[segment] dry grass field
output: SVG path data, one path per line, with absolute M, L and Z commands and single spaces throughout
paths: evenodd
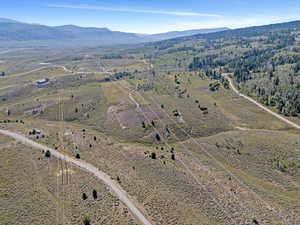
M 107 187 L 90 174 L 62 161 L 51 157 L 47 159 L 41 151 L 19 144 L 12 140 L 5 140 L 4 136 L 0 136 L 1 141 L 0 152 L 1 166 L 0 187 L 0 200 L 1 204 L 0 211 L 1 224 L 5 225 L 14 224 L 82 224 L 84 216 L 89 216 L 92 224 L 140 224 L 131 215 L 127 208 L 113 195 Z M 97 199 L 93 199 L 93 190 L 97 190 Z M 87 194 L 87 199 L 83 200 L 83 193 Z

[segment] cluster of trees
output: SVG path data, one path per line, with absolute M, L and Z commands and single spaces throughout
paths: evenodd
M 117 72 L 119 73 L 115 73 L 112 77 L 113 79 L 117 79 L 117 80 L 126 78 L 127 77 L 131 76 L 131 74 L 127 72 Z
M 181 52 L 185 52 L 188 53 L 190 51 L 197 51 L 199 50 L 191 46 L 182 46 L 184 47 L 172 48 L 170 49 L 165 53 L 169 54 Z
M 209 89 L 214 92 L 215 91 L 219 90 L 220 86 L 220 84 L 217 80 L 217 82 L 210 83 L 209 85 Z
M 211 79 L 216 80 L 218 80 L 222 78 L 221 74 L 217 71 L 216 70 L 208 69 L 206 70 L 205 71 L 205 75 Z
M 127 72 L 118 72 L 108 77 L 102 79 L 97 82 L 109 82 L 111 81 L 124 79 L 132 76 L 132 74 Z
M 192 62 L 190 63 L 189 68 L 190 71 L 195 71 L 203 69 L 204 70 L 211 68 L 220 67 L 226 65 L 224 64 L 226 63 L 219 59 L 217 54 L 212 54 L 214 55 L 210 55 L 203 57 L 194 57 Z
M 145 121 L 142 121 L 142 128 L 144 128 L 146 130 L 152 127 L 155 128 L 156 127 L 156 123 L 153 119 L 148 125 Z
M 24 124 L 26 123 L 22 120 L 12 120 L 6 119 L 8 120 L 0 120 L 0 123 L 19 123 Z
M 124 58 L 120 55 L 105 55 L 100 58 L 102 59 L 120 59 Z
M 279 113 L 283 114 L 286 116 L 291 116 L 296 117 L 297 115 L 300 119 L 300 88 L 299 84 L 295 85 L 295 84 L 281 84 L 279 77 L 275 77 L 269 82 L 269 87 L 265 88 L 263 84 L 257 85 L 253 87 L 249 87 L 245 90 L 253 92 L 258 96 L 259 101 L 268 106 L 276 107 Z
M 173 149 L 172 147 L 170 151 L 171 155 L 171 160 L 175 161 L 176 159 L 174 147 Z M 156 160 L 158 157 L 156 152 L 151 152 L 149 157 L 153 160 Z M 165 159 L 165 156 L 163 155 L 160 156 L 161 159 Z M 161 150 L 164 150 L 164 147 L 161 147 Z M 156 147 L 156 149 L 159 149 L 159 147 Z M 147 153 L 145 152 L 145 154 L 149 154 Z M 163 161 L 164 163 L 165 165 L 165 161 Z
M 267 105 L 275 107 L 281 113 L 287 116 L 300 116 L 300 50 L 295 43 L 296 37 L 295 30 L 300 30 L 300 22 L 291 23 L 251 28 L 220 32 L 215 34 L 209 34 L 205 37 L 209 37 L 206 41 L 210 48 L 214 49 L 213 53 L 207 55 L 194 57 L 188 67 L 189 71 L 201 71 L 208 77 L 214 80 L 218 80 L 225 88 L 229 88 L 229 84 L 228 80 L 221 76 L 221 72 L 232 73 L 235 80 L 245 93 L 255 95 L 260 102 Z M 236 50 L 230 55 L 224 48 L 225 45 L 232 45 Z M 215 91 L 219 89 L 219 82 L 210 83 L 210 90 Z M 238 48 L 248 48 L 241 51 Z M 232 34 L 230 38 L 226 36 L 230 34 Z
M 94 189 L 92 192 L 92 196 L 94 200 L 97 200 L 98 196 L 98 194 L 96 190 Z M 89 199 L 88 198 L 87 194 L 85 193 L 82 194 L 82 199 L 85 200 Z
M 232 68 L 234 71 L 234 77 L 237 83 L 244 87 L 244 92 L 255 94 L 260 102 L 268 106 L 276 107 L 279 113 L 281 113 L 287 116 L 298 116 L 300 119 L 300 80 L 298 77 L 298 73 L 300 70 L 300 54 L 295 54 L 287 53 L 284 49 L 280 50 L 269 49 L 258 55 L 252 54 L 244 58 L 242 63 L 236 63 Z M 248 80 L 251 80 L 252 85 L 248 85 Z M 286 71 L 282 72 L 282 67 L 286 68 Z

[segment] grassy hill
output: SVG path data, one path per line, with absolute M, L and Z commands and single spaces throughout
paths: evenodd
M 262 103 L 272 108 L 276 111 L 286 116 L 297 118 L 300 114 L 299 91 L 300 82 L 299 77 L 299 53 L 300 21 L 293 22 L 231 30 L 208 34 L 196 35 L 188 37 L 173 39 L 150 44 L 144 48 L 148 53 L 147 57 L 153 62 L 156 69 L 168 68 L 167 70 L 171 72 L 180 71 L 198 71 L 213 79 L 221 79 L 221 73 L 232 73 L 238 87 L 245 93 L 257 99 Z

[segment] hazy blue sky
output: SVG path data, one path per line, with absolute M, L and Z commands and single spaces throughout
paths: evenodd
M 176 30 L 196 29 L 201 28 L 228 27 L 233 28 L 273 23 L 300 19 L 300 0 L 179 0 L 151 0 L 147 1 L 127 0 L 60 0 L 0 0 L 1 5 L 0 10 L 0 17 L 10 18 L 26 22 L 50 25 L 75 24 L 82 26 L 87 26 L 106 27 L 115 30 L 144 33 L 155 33 Z

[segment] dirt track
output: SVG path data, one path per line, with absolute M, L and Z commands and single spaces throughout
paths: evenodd
M 235 86 L 234 85 L 232 80 L 228 75 L 224 75 L 229 81 L 230 86 L 233 91 L 240 96 L 257 105 L 257 106 L 271 114 L 284 122 L 289 125 L 297 129 L 300 129 L 300 125 L 297 124 L 274 112 L 253 99 L 239 92 Z
M 69 156 L 63 154 L 53 149 L 47 147 L 31 140 L 19 134 L 6 130 L 0 130 L 0 134 L 6 135 L 11 137 L 27 145 L 46 151 L 50 151 L 52 156 L 73 164 L 95 175 L 98 179 L 102 180 L 105 184 L 111 188 L 111 189 L 124 204 L 129 208 L 132 213 L 142 224 L 147 225 L 152 225 L 146 218 L 142 213 L 129 198 L 124 190 L 116 183 L 105 173 L 100 170 L 94 166 L 84 161 L 73 158 Z

